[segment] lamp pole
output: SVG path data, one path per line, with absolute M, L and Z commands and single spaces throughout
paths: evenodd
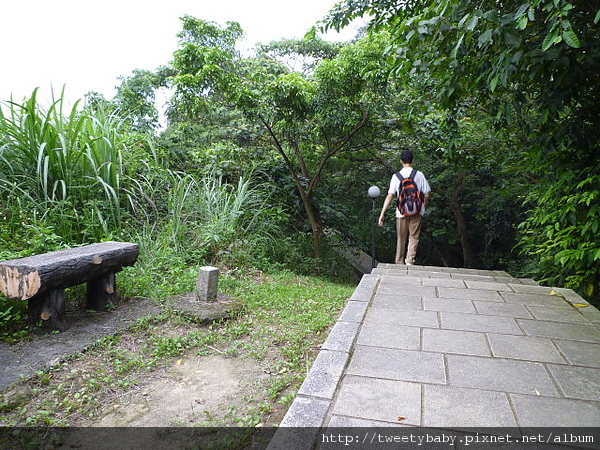
M 375 231 L 376 227 L 375 220 L 376 219 L 375 212 L 375 202 L 376 198 L 381 194 L 380 189 L 376 186 L 371 186 L 368 191 L 368 195 L 372 200 L 372 255 L 372 268 L 376 268 L 375 259 Z

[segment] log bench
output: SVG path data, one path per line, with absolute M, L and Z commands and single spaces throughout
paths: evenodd
M 88 310 L 106 310 L 109 304 L 116 304 L 116 291 L 115 274 L 125 266 L 131 266 L 136 262 L 139 252 L 138 244 L 118 242 L 104 242 L 95 244 L 5 261 L 0 261 L 0 291 L 8 298 L 28 301 L 28 312 L 30 324 L 35 330 L 65 330 L 69 327 L 66 320 L 64 288 L 87 282 L 87 295 L 86 304 Z

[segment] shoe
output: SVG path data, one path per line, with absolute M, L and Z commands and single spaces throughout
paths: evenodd
M 405 265 L 410 266 L 412 266 L 414 264 L 407 262 L 406 261 Z

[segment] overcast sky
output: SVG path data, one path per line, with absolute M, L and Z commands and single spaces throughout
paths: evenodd
M 256 42 L 266 43 L 282 38 L 302 37 L 313 24 L 324 17 L 337 0 L 163 0 L 155 3 L 150 0 L 106 0 L 90 2 L 79 0 L 0 0 L 0 101 L 7 100 L 12 96 L 17 102 L 29 96 L 35 87 L 39 87 L 42 99 L 50 99 L 52 86 L 58 94 L 65 84 L 67 99 L 79 99 L 88 91 L 97 91 L 112 99 L 118 76 L 128 76 L 135 68 L 152 70 L 170 61 L 177 44 L 176 34 L 180 29 L 180 17 L 186 14 L 216 22 L 222 26 L 228 21 L 238 21 L 246 33 L 245 47 L 251 50 Z M 348 30 L 342 35 L 328 35 L 328 39 L 350 39 L 356 30 Z

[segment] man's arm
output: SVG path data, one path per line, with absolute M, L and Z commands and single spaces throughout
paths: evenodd
M 394 194 L 392 193 L 388 193 L 384 201 L 384 202 L 378 221 L 379 226 L 382 227 L 384 223 L 384 219 L 385 213 L 387 210 L 394 196 Z

